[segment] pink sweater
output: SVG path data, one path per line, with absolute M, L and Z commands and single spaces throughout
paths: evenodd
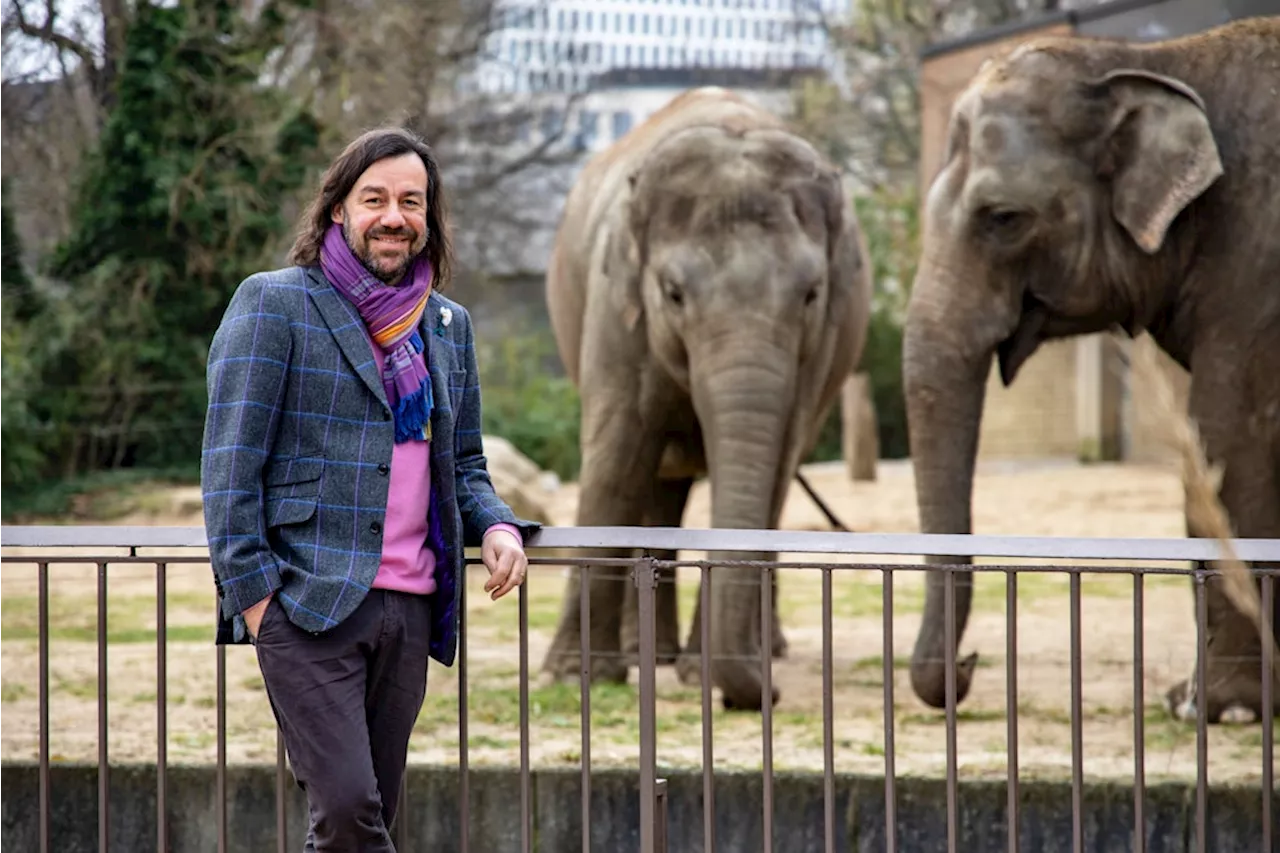
M 383 536 L 382 559 L 372 587 L 418 594 L 431 594 L 437 589 L 434 574 L 436 557 L 428 543 L 428 516 L 431 488 L 430 441 L 422 440 L 394 444 L 389 476 L 390 480 Z M 496 530 L 505 530 L 521 543 L 522 539 L 517 528 L 509 524 L 495 524 L 485 531 L 485 536 Z M 384 361 L 384 353 L 365 332 L 379 365 Z

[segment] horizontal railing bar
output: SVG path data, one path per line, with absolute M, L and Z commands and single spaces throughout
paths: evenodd
M 655 566 L 662 568 L 720 568 L 757 569 L 761 568 L 811 570 L 831 569 L 880 573 L 886 570 L 913 572 L 928 571 L 941 571 L 955 573 L 974 573 L 1001 574 L 1010 572 L 1073 575 L 1077 574 L 1154 575 L 1168 575 L 1189 576 L 1199 571 L 1207 577 L 1224 575 L 1227 571 L 1220 569 L 1198 569 L 1160 566 L 1141 567 L 1127 566 L 1055 564 L 1051 565 L 918 563 L 913 564 L 847 563 L 802 562 L 798 561 L 676 560 L 670 561 L 655 560 Z M 1280 568 L 1249 567 L 1249 571 L 1256 577 L 1280 576 Z M 750 581 L 719 581 L 723 583 L 753 583 Z M 568 562 L 562 559 L 549 562 Z
M 688 560 L 654 560 L 655 567 L 663 569 L 681 568 L 756 569 L 837 570 L 881 573 L 886 570 L 911 572 L 934 571 L 973 573 L 1061 574 L 1138 575 L 1178 576 L 1201 572 L 1206 578 L 1224 575 L 1223 569 L 1199 569 L 1165 566 L 1039 564 L 899 563 L 838 563 L 814 561 Z M 164 565 L 167 572 L 174 565 L 208 564 L 209 557 L 173 556 L 167 554 L 152 556 L 112 556 L 95 552 L 75 555 L 22 555 L 0 554 L 0 562 L 19 565 L 56 564 Z M 535 566 L 631 566 L 634 558 L 558 557 L 540 557 L 533 554 L 528 557 L 529 564 Z M 1280 569 L 1252 566 L 1248 569 L 1254 577 L 1280 577 Z M 481 565 L 481 558 L 469 556 L 464 560 L 469 566 Z M 720 583 L 739 583 L 734 580 L 721 580 Z
M 1209 578 L 1225 575 L 1224 569 L 1198 569 L 1167 566 L 1130 566 L 1053 564 L 1049 565 L 997 563 L 993 564 L 903 563 L 838 563 L 815 561 L 688 560 L 654 560 L 655 567 L 662 569 L 688 568 L 693 569 L 761 569 L 831 570 L 881 573 L 886 570 L 911 572 L 934 571 L 972 573 L 1062 574 L 1068 576 L 1086 574 L 1104 575 L 1179 576 L 1198 572 Z M 113 556 L 95 552 L 75 555 L 24 555 L 0 554 L 0 563 L 21 565 L 56 564 L 164 565 L 166 573 L 174 565 L 208 564 L 208 557 L 180 557 L 167 554 L 149 557 Z M 531 566 L 553 566 L 557 567 L 631 565 L 634 558 L 556 557 L 541 557 L 530 555 L 528 559 Z M 1251 566 L 1248 571 L 1257 578 L 1280 577 L 1280 568 Z M 468 556 L 464 560 L 467 565 L 481 565 L 481 558 Z M 722 578 L 721 583 L 753 583 L 749 580 L 740 581 Z
M 1193 569 L 1175 566 L 1044 565 L 992 564 L 880 564 L 876 562 L 835 562 L 783 560 L 654 560 L 654 566 L 660 569 L 778 569 L 860 571 L 864 573 L 882 573 L 886 571 L 944 571 L 950 573 L 999 574 L 1101 575 L 1187 575 L 1198 573 L 1212 579 L 1225 574 L 1223 569 Z M 89 565 L 164 565 L 164 572 L 176 565 L 208 564 L 209 557 L 177 557 L 168 555 L 147 557 L 109 556 L 94 552 L 54 556 L 9 557 L 10 564 Z M 538 557 L 535 553 L 528 558 L 530 566 L 631 566 L 636 560 L 626 557 Z M 1248 571 L 1257 578 L 1280 578 L 1280 567 L 1251 566 Z M 721 584 L 754 583 L 749 580 L 722 579 Z M 481 565 L 480 557 L 467 556 L 466 565 Z M 116 546 L 81 546 L 85 548 Z
M 905 555 L 925 554 L 943 556 L 1065 559 L 1213 561 L 1225 558 L 1218 541 L 1212 539 L 1052 537 L 932 534 L 896 534 L 774 530 L 701 529 L 658 527 L 567 527 L 542 527 L 526 544 L 531 548 L 604 548 Z M 203 527 L 139 526 L 17 525 L 0 527 L 0 545 L 7 547 L 107 547 L 138 548 L 207 547 Z M 1233 539 L 1231 545 L 1239 559 L 1250 561 L 1280 560 L 1280 539 Z

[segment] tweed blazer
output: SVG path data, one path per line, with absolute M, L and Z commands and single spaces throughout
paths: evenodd
M 219 604 L 216 644 L 249 642 L 241 612 L 274 592 L 292 623 L 315 634 L 334 627 L 353 612 L 369 591 L 380 564 L 394 434 L 392 415 L 364 325 L 355 307 L 329 283 L 318 267 L 293 267 L 254 275 L 240 283 L 213 338 L 207 366 L 208 404 L 202 450 L 202 493 L 207 538 Z M 539 525 L 517 518 L 491 485 L 481 440 L 481 401 L 470 317 L 462 306 L 434 292 L 429 298 L 421 324 L 434 400 L 431 422 L 431 544 L 437 558 L 429 655 L 448 667 L 455 658 L 465 547 L 478 545 L 488 527 L 501 522 L 515 525 L 526 539 Z

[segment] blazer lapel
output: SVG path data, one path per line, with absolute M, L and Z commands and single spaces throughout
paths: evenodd
M 455 415 L 451 410 L 448 380 L 452 362 L 452 348 L 446 335 L 436 333 L 441 321 L 439 301 L 433 293 L 429 298 L 420 323 L 420 332 L 426 345 L 428 357 L 428 370 L 432 384 L 434 404 L 431 416 L 433 441 L 439 436 L 452 434 Z
M 307 268 L 307 288 L 320 315 L 333 334 L 341 350 L 351 366 L 384 406 L 389 405 L 382 381 L 381 371 L 375 361 L 372 348 L 361 317 L 355 307 L 334 288 L 317 268 Z

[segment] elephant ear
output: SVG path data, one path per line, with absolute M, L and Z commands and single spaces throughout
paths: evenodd
M 1098 83 L 1111 93 L 1117 106 L 1100 166 L 1100 174 L 1111 179 L 1113 215 L 1145 253 L 1153 254 L 1160 249 L 1173 219 L 1223 175 L 1223 167 L 1203 100 L 1193 88 L 1174 78 L 1140 69 L 1120 69 L 1107 73 Z
M 604 239 L 598 244 L 603 255 L 599 267 L 610 284 L 610 289 L 618 303 L 618 315 L 626 331 L 634 331 L 643 315 L 641 280 L 645 251 L 644 240 L 647 215 L 642 211 L 634 193 L 639 173 L 637 169 L 629 174 L 627 180 L 627 197 L 620 206 L 618 214 L 606 223 Z
M 857 306 L 866 307 L 870 299 L 871 285 L 867 265 L 867 247 L 838 170 L 824 165 L 817 173 L 805 179 L 792 189 L 797 217 L 806 229 L 820 230 L 825 233 L 828 283 L 828 298 L 826 308 L 826 324 L 829 329 L 816 362 L 817 369 L 826 370 L 832 363 L 841 364 L 851 361 L 855 364 L 860 360 L 866 335 L 852 316 Z M 839 371 L 831 371 L 825 384 L 819 391 L 818 400 L 824 403 L 834 398 L 846 376 Z

